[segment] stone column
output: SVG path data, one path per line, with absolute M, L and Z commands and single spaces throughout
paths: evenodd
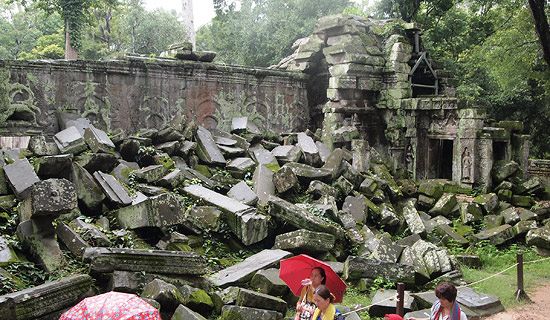
M 477 160 L 484 158 L 477 154 L 483 149 L 478 147 L 479 141 L 477 140 L 478 134 L 483 127 L 485 115 L 477 109 L 470 108 L 458 110 L 459 121 L 459 125 L 453 153 L 453 180 L 464 185 L 472 186 L 476 181 L 477 176 L 482 177 L 481 168 L 481 162 Z M 492 141 L 490 141 L 491 149 L 491 163 L 492 161 Z M 489 168 L 489 180 L 490 178 L 490 172 L 492 165 Z
M 524 178 L 527 174 L 529 165 L 528 157 L 529 159 L 530 141 L 530 135 L 512 134 L 511 138 L 512 154 L 512 159 L 518 163 L 524 174 Z
M 493 143 L 491 135 L 486 133 L 484 133 L 479 136 L 479 140 L 477 149 L 478 155 L 478 166 L 477 164 L 478 171 L 475 176 L 475 180 L 476 184 L 480 186 L 483 193 L 487 192 L 491 186 L 491 172 L 493 165 Z
M 330 151 L 334 149 L 334 143 L 333 134 L 339 127 L 342 124 L 344 116 L 342 113 L 328 112 L 324 111 L 322 141 L 327 147 Z

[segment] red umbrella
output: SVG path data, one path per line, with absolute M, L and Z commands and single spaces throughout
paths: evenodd
M 326 276 L 326 286 L 335 297 L 335 302 L 341 302 L 347 285 L 344 282 L 328 264 L 304 254 L 303 254 L 286 259 L 280 261 L 280 270 L 279 275 L 280 279 L 284 281 L 292 291 L 294 295 L 299 296 L 302 288 L 301 281 L 302 280 L 310 277 L 310 274 L 313 268 L 318 267 L 324 269 Z
M 130 294 L 117 292 L 108 292 L 108 293 L 86 298 L 63 314 L 58 320 L 101 320 L 105 319 L 114 320 L 161 320 L 158 310 L 134 294 Z

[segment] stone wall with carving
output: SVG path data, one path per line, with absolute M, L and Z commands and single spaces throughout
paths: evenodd
M 536 177 L 540 178 L 544 185 L 550 185 L 550 160 L 540 159 L 529 159 L 528 174 L 532 177 Z
M 109 130 L 119 128 L 132 132 L 142 128 L 159 128 L 165 124 L 181 121 L 196 121 L 203 126 L 229 129 L 232 117 L 247 116 L 256 122 L 260 127 L 278 132 L 304 130 L 309 123 L 305 74 L 264 69 L 217 65 L 209 63 L 179 62 L 164 60 L 124 60 L 120 61 L 35 61 L 31 62 L 15 61 L 2 61 L 0 69 L 0 133 L 27 134 L 41 131 L 51 135 L 58 131 L 56 115 L 58 111 L 74 112 L 93 121 L 96 126 Z

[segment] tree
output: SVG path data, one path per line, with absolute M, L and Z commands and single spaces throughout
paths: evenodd
M 43 35 L 37 39 L 35 47 L 30 50 L 30 52 L 22 52 L 18 58 L 23 60 L 46 59 L 62 59 L 64 56 L 64 47 L 63 49 L 64 38 L 62 32 L 58 32 L 57 34 Z
M 58 14 L 54 14 L 46 15 L 42 10 L 37 10 L 35 6 L 29 6 L 27 11 L 19 9 L 12 4 L 8 4 L 1 2 L 0 8 L 4 14 L 0 18 L 0 27 L 3 32 L 0 35 L 0 59 L 28 59 L 35 56 L 29 54 L 40 40 L 40 45 L 44 45 L 49 35 L 59 35 L 62 30 L 62 21 Z M 45 58 L 45 56 L 38 56 L 35 58 Z M 53 41 L 47 44 L 52 44 L 57 42 Z M 55 50 L 50 46 L 50 50 Z
M 78 50 L 81 44 L 82 33 L 87 23 L 90 16 L 90 10 L 95 7 L 104 5 L 113 6 L 117 6 L 117 0 L 12 0 L 14 1 L 18 1 L 25 6 L 29 4 L 34 4 L 38 7 L 49 13 L 56 12 L 61 16 L 64 22 L 65 46 L 65 59 L 78 59 Z
M 119 11 L 114 17 L 112 23 L 112 50 L 119 51 L 128 52 L 136 54 L 152 54 L 157 55 L 166 50 L 171 44 L 188 40 L 183 23 L 179 22 L 175 11 L 171 12 L 163 10 L 156 10 L 152 12 L 146 11 L 141 0 L 130 0 L 124 2 Z
M 240 8 L 236 1 L 226 0 L 215 0 L 214 4 L 217 14 L 210 25 L 200 28 L 197 34 L 197 48 L 204 50 L 215 50 L 218 54 L 217 61 L 232 64 L 255 66 L 268 66 L 276 63 L 281 59 L 291 53 L 291 46 L 296 39 L 310 35 L 318 18 L 330 14 L 341 13 L 350 3 L 346 0 L 244 0 L 239 2 Z
M 536 31 L 542 48 L 544 58 L 548 66 L 550 67 L 550 29 L 545 10 L 545 0 L 528 0 L 529 4 L 532 14 Z
M 436 0 L 422 0 L 413 20 L 423 29 L 423 43 L 426 49 L 441 67 L 448 69 L 454 77 L 458 97 L 462 105 L 485 108 L 491 118 L 496 120 L 513 119 L 522 121 L 526 129 L 532 136 L 533 145 L 531 155 L 550 158 L 550 148 L 547 142 L 550 137 L 550 133 L 547 129 L 550 125 L 550 69 L 539 49 L 540 33 L 538 39 L 533 24 L 530 9 L 523 0 L 501 0 L 495 1 L 479 0 L 465 1 L 455 0 L 443 5 Z M 399 17 L 401 13 L 397 10 L 390 11 L 388 6 L 377 4 L 375 12 L 379 17 Z M 401 0 L 391 0 L 395 3 L 401 3 Z

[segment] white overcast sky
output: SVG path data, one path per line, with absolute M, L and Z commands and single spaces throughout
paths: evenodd
M 212 0 L 199 0 L 197 1 L 193 1 L 193 9 L 194 13 L 195 29 L 197 30 L 203 25 L 208 23 L 215 15 L 215 13 Z M 145 7 L 149 10 L 153 10 L 157 8 L 161 8 L 167 10 L 176 10 L 180 15 L 182 10 L 182 0 L 144 0 Z

